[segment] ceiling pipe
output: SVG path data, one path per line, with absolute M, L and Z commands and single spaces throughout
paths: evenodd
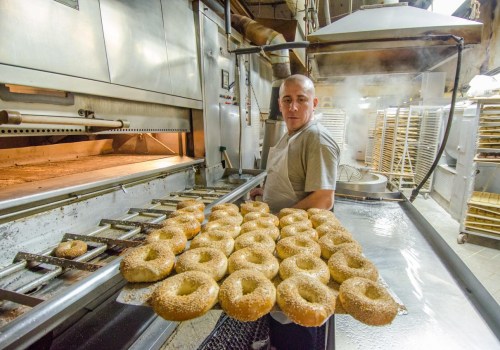
M 326 25 L 332 24 L 331 23 L 330 6 L 330 1 L 328 0 L 323 0 L 323 7 L 324 17 Z
M 279 109 L 278 101 L 279 97 L 279 89 L 284 79 L 291 75 L 289 49 L 298 48 L 305 48 L 309 46 L 309 42 L 294 42 L 288 43 L 282 34 L 255 21 L 247 17 L 234 14 L 231 17 L 231 25 L 248 39 L 253 44 L 258 46 L 248 47 L 243 47 L 230 51 L 228 48 L 228 51 L 235 54 L 238 62 L 238 55 L 265 52 L 270 60 L 272 67 L 272 88 L 268 120 L 266 120 L 260 167 L 266 169 L 269 148 L 274 146 L 285 131 L 285 124 Z M 226 1 L 225 17 L 226 21 L 225 25 L 227 30 L 230 11 Z
M 46 124 L 55 125 L 78 126 L 91 127 L 114 128 L 130 128 L 130 122 L 123 120 L 110 120 L 91 118 L 82 118 L 58 116 L 32 115 L 22 114 L 16 111 L 0 110 L 0 125 L 9 125 L 32 124 Z
M 203 0 L 203 4 L 207 6 L 219 15 L 221 16 L 223 15 L 225 10 L 223 6 L 216 0 Z
M 262 46 L 264 50 L 269 52 L 267 54 L 271 62 L 272 66 L 273 77 L 269 119 L 277 121 L 280 114 L 278 106 L 279 88 L 284 79 L 291 75 L 289 53 L 288 49 L 289 45 L 282 34 L 255 21 L 247 17 L 233 14 L 231 20 L 233 27 L 239 31 L 255 45 Z M 270 51 L 270 48 L 276 48 L 277 50 Z M 251 50 L 255 50 L 255 48 L 248 48 Z M 262 49 L 259 47 L 258 52 Z
M 229 51 L 230 50 L 230 46 L 231 26 L 231 22 L 230 18 L 231 14 L 230 5 L 230 0 L 225 0 L 224 14 L 225 26 L 225 30 L 227 46 L 227 50 Z

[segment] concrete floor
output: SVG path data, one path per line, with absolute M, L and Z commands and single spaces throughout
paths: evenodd
M 205 339 L 211 332 L 214 328 L 222 312 L 221 310 L 211 310 L 204 315 L 204 316 L 188 321 L 181 322 L 177 328 L 160 350 L 193 350 L 198 349 Z
M 437 231 L 455 252 L 464 262 L 493 297 L 500 305 L 500 250 L 483 246 L 482 244 L 493 246 L 498 246 L 498 241 L 495 242 L 483 240 L 478 241 L 482 245 L 469 243 L 460 244 L 456 241 L 459 234 L 459 223 L 455 220 L 431 197 L 425 199 L 419 195 L 413 203 L 415 207 Z

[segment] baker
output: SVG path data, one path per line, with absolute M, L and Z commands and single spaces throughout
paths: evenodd
M 303 75 L 293 75 L 284 80 L 279 90 L 279 109 L 283 116 L 288 131 L 278 142 L 275 147 L 270 148 L 267 163 L 267 176 L 264 188 L 255 188 L 250 193 L 252 200 L 257 196 L 262 196 L 264 202 L 268 203 L 272 212 L 276 213 L 283 208 L 299 208 L 303 209 L 318 208 L 330 210 L 333 206 L 336 184 L 337 168 L 340 152 L 339 148 L 325 127 L 318 123 L 314 116 L 314 111 L 318 104 L 313 82 L 307 77 Z M 299 326 L 285 319 L 270 317 L 270 330 L 272 346 L 278 349 L 315 349 L 318 336 L 319 328 L 308 328 Z

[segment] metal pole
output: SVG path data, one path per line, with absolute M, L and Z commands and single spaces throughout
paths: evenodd
M 37 115 L 22 115 L 19 112 L 2 110 L 0 113 L 0 125 L 5 124 L 9 125 L 30 124 L 43 124 L 68 125 L 113 128 L 127 128 L 131 125 L 129 122 L 120 120 L 112 121 L 114 120 L 105 120 L 101 119 L 69 117 Z

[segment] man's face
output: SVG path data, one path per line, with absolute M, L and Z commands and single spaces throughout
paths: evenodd
M 310 121 L 313 115 L 314 108 L 318 105 L 318 100 L 310 91 L 306 91 L 300 82 L 289 82 L 283 86 L 283 92 L 279 99 L 279 108 L 284 118 L 289 134 L 298 130 Z

